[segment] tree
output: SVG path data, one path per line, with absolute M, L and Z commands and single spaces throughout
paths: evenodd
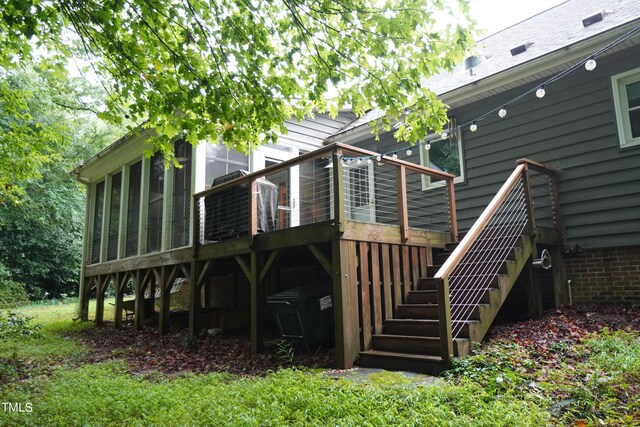
M 402 120 L 394 135 L 401 141 L 417 142 L 430 130 L 438 132 L 446 121 L 446 108 L 422 82 L 441 70 L 450 70 L 463 56 L 471 40 L 467 1 L 421 0 L 131 0 L 60 0 L 56 2 L 37 0 L 0 0 L 0 36 L 6 46 L 0 53 L 0 66 L 9 69 L 18 61 L 34 57 L 44 47 L 47 53 L 40 61 L 60 72 L 64 67 L 63 57 L 71 55 L 70 43 L 79 38 L 85 52 L 93 58 L 93 70 L 110 94 L 103 116 L 117 122 L 129 118 L 156 130 L 153 144 L 171 158 L 171 138 L 182 132 L 192 144 L 204 139 L 220 138 L 229 146 L 246 151 L 262 143 L 275 141 L 286 119 L 327 111 L 334 113 L 348 105 L 358 116 L 376 107 L 386 115 L 372 130 L 390 129 L 392 119 Z M 34 150 L 40 152 L 42 147 L 32 144 Z
M 101 96 L 82 79 L 52 79 L 49 72 L 25 67 L 10 73 L 0 80 L 0 87 L 11 87 L 17 92 L 30 94 L 21 109 L 21 115 L 29 118 L 29 122 L 41 124 L 41 128 L 55 128 L 58 133 L 56 141 L 37 139 L 37 129 L 29 143 L 33 149 L 38 143 L 46 150 L 48 158 L 57 160 L 50 162 L 38 161 L 38 176 L 26 176 L 16 160 L 13 166 L 15 187 L 24 189 L 18 200 L 5 200 L 0 205 L 0 291 L 14 292 L 24 284 L 31 297 L 42 297 L 45 291 L 51 294 L 71 293 L 76 290 L 82 250 L 81 246 L 83 226 L 84 194 L 82 186 L 68 175 L 71 169 L 85 158 L 89 157 L 114 139 L 122 130 L 106 126 L 94 115 L 91 100 L 98 104 Z M 8 128 L 15 116 L 0 117 L 0 128 Z M 1 141 L 7 141 L 5 132 Z

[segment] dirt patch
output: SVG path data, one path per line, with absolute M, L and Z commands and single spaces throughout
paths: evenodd
M 257 354 L 251 352 L 248 330 L 231 331 L 214 337 L 205 336 L 196 342 L 189 340 L 187 330 L 172 331 L 168 336 L 160 337 L 155 329 L 148 327 L 141 331 L 136 331 L 129 326 L 118 331 L 109 325 L 102 328 L 89 328 L 79 332 L 78 337 L 80 341 L 89 346 L 90 350 L 88 361 L 92 363 L 121 359 L 126 360 L 134 373 L 147 373 L 156 371 L 171 375 L 183 372 L 203 373 L 215 371 L 247 376 L 252 375 L 263 375 L 268 372 L 284 367 L 302 366 L 329 369 L 334 368 L 334 349 L 321 349 L 311 355 L 301 347 L 295 347 L 293 353 L 286 352 L 289 348 L 281 349 L 274 343 L 267 344 L 265 350 Z
M 496 325 L 492 327 L 487 335 L 486 340 L 495 340 L 499 339 L 512 340 L 523 346 L 539 346 L 542 350 L 548 345 L 559 342 L 563 342 L 567 344 L 577 343 L 590 333 L 599 331 L 606 327 L 612 330 L 631 328 L 640 331 L 640 310 L 616 306 L 596 305 L 587 305 L 585 306 L 564 306 L 545 314 L 542 318 L 514 323 Z
M 248 330 L 237 330 L 213 337 L 206 336 L 198 341 L 196 347 L 191 347 L 186 329 L 173 330 L 167 337 L 160 337 L 155 328 L 150 326 L 139 332 L 129 326 L 121 330 L 115 330 L 111 325 L 103 328 L 89 328 L 78 333 L 78 338 L 90 348 L 89 362 L 96 363 L 108 360 L 125 359 L 134 373 L 145 373 L 157 371 L 167 374 L 186 372 L 200 373 L 218 371 L 241 375 L 261 375 L 283 367 L 302 366 L 316 368 L 331 369 L 335 367 L 335 353 L 333 349 L 322 349 L 310 355 L 301 347 L 297 347 L 292 355 L 282 351 L 273 342 L 257 355 L 251 352 Z M 512 340 L 523 346 L 536 349 L 539 361 L 552 361 L 555 354 L 551 346 L 559 342 L 567 344 L 577 343 L 590 333 L 606 327 L 612 330 L 628 328 L 640 330 L 640 310 L 609 306 L 593 305 L 589 306 L 562 307 L 546 314 L 542 318 L 515 323 L 496 325 L 488 333 L 486 340 Z

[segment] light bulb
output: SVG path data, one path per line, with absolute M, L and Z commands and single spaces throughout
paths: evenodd
M 596 67 L 597 64 L 594 58 L 592 57 L 587 60 L 585 64 L 585 69 L 588 71 L 593 71 Z
M 381 160 L 381 155 L 378 155 L 376 158 L 376 159 L 379 163 Z
M 357 164 L 360 165 L 361 165 L 362 161 L 360 158 L 357 160 Z
M 441 135 L 441 139 L 444 140 L 446 140 L 447 139 L 449 135 L 448 136 L 448 132 L 443 132 Z
M 367 160 L 367 164 L 372 164 L 372 159 L 370 158 L 368 159 Z
M 397 159 L 398 157 L 397 153 L 393 153 L 392 157 L 393 159 Z
M 470 128 L 469 128 L 471 132 L 473 132 L 477 131 L 477 125 L 475 121 L 470 125 Z
M 545 90 L 544 85 L 542 85 L 537 89 L 536 94 L 536 95 L 538 98 L 542 98 L 544 97 L 546 93 Z
M 412 155 L 412 151 L 410 147 L 409 150 L 408 148 L 406 152 L 407 156 L 408 156 Z
M 352 163 L 352 159 L 348 159 L 347 161 L 347 165 L 348 163 L 349 165 Z
M 505 107 L 504 107 L 500 109 L 498 114 L 500 118 L 504 118 L 507 114 L 507 111 Z
M 427 141 L 424 147 L 425 150 L 428 151 L 430 150 L 431 146 L 430 142 L 428 141 Z

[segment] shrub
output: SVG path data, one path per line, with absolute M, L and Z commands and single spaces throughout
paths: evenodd
M 17 282 L 5 277 L 0 277 L 0 309 L 5 308 L 11 308 L 27 304 L 29 301 L 29 297 L 27 293 L 25 284 Z
M 40 336 L 41 325 L 31 323 L 32 318 L 16 312 L 9 311 L 5 314 L 0 313 L 0 341 L 2 341 L 13 338 L 14 339 L 23 339 L 36 338 Z

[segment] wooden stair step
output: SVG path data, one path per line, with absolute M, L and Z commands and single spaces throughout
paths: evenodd
M 383 328 L 384 334 L 395 335 L 426 336 L 439 336 L 439 321 L 431 319 L 389 319 L 385 321 Z
M 433 375 L 437 375 L 450 368 L 450 362 L 444 360 L 438 356 L 391 352 L 373 350 L 365 351 L 359 353 L 360 357 L 358 365 L 362 367 L 373 368 L 379 368 L 389 370 L 398 370 L 415 372 Z
M 422 336 L 431 337 L 435 337 L 439 336 L 439 321 L 434 319 L 387 319 L 383 327 L 383 333 L 390 335 Z M 454 324 L 457 322 L 463 322 L 464 324 L 459 334 L 459 338 L 469 338 L 470 329 L 480 322 L 476 320 L 458 321 L 454 320 Z
M 433 303 L 437 303 L 437 291 L 433 290 L 415 290 L 407 292 L 407 298 L 406 300 L 408 304 L 418 304 Z
M 438 283 L 438 279 L 430 278 L 420 278 L 418 281 L 417 286 L 417 290 L 436 290 L 436 284 Z
M 437 304 L 401 304 L 397 306 L 395 316 L 393 317 L 400 319 L 433 319 L 437 320 L 438 317 Z
M 404 335 L 381 335 L 372 335 L 372 348 L 379 351 L 383 351 L 414 354 L 439 355 L 440 353 L 441 342 L 439 337 L 408 336 Z

